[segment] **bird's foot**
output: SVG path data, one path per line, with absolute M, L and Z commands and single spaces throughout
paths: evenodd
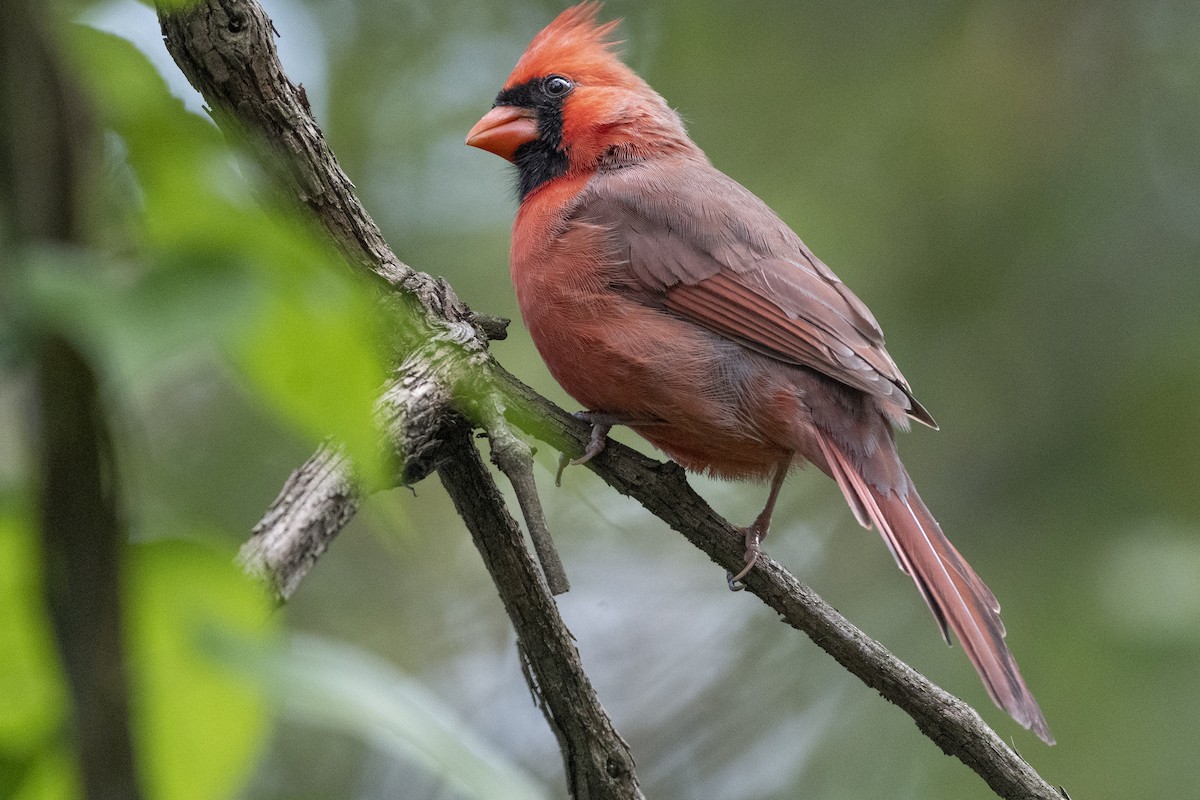
M 577 412 L 573 415 L 578 419 L 593 424 L 588 444 L 582 456 L 569 461 L 569 465 L 580 465 L 585 464 L 601 453 L 605 448 L 608 433 L 613 425 L 621 424 L 624 419 L 615 415 L 605 414 L 597 412 Z
M 731 572 L 727 571 L 726 578 L 730 591 L 740 591 L 744 589 L 745 585 L 742 580 L 756 564 L 761 554 L 761 544 L 766 531 L 761 519 L 744 528 L 739 528 L 743 535 L 745 543 L 744 568 L 736 575 Z
M 561 486 L 561 477 L 563 472 L 568 465 L 579 465 L 586 464 L 605 450 L 608 432 L 614 425 L 623 424 L 632 424 L 637 421 L 625 416 L 601 412 L 582 411 L 572 414 L 576 419 L 593 424 L 588 444 L 582 456 L 575 459 L 570 459 L 564 454 L 560 454 L 558 468 L 555 481 L 557 486 Z

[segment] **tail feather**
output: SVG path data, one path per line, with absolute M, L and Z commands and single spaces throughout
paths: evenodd
M 830 470 L 860 524 L 878 529 L 901 570 L 911 576 L 949 643 L 949 633 L 952 629 L 995 703 L 1049 744 L 1054 741 L 1038 704 L 1027 687 L 1004 640 L 1005 629 L 998 615 L 1000 607 L 993 593 L 948 540 L 910 483 L 897 489 L 884 490 L 867 481 L 849 457 L 828 436 L 817 437 Z M 883 450 L 875 452 L 870 458 L 895 458 L 894 452 Z

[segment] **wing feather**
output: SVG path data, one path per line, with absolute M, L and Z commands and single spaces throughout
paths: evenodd
M 658 161 L 598 174 L 581 197 L 573 216 L 610 230 L 620 260 L 632 279 L 630 286 L 667 310 L 780 361 L 810 368 L 883 400 L 899 413 L 936 428 L 933 418 L 913 397 L 909 386 L 885 348 L 882 332 L 870 311 L 761 200 L 707 163 L 690 158 Z M 686 179 L 679 181 L 677 170 L 687 170 Z

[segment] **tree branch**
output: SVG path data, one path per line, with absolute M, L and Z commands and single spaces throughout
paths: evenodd
M 433 407 L 432 417 L 459 413 L 497 437 L 497 408 L 515 426 L 572 456 L 582 454 L 591 429 L 510 376 L 486 351 L 486 330 L 445 284 L 408 268 L 393 255 L 357 199 L 319 132 L 300 90 L 288 81 L 275 55 L 270 22 L 256 0 L 206 0 L 183 12 L 159 12 L 168 46 L 183 71 L 213 106 L 216 118 L 261 138 L 275 161 L 282 161 L 281 180 L 309 207 L 350 260 L 392 284 L 432 339 L 448 326 L 471 324 L 472 332 L 439 351 L 449 364 L 436 378 L 450 399 Z M 1060 800 L 1062 796 L 1006 745 L 969 706 L 940 689 L 864 634 L 776 563 L 766 558 L 745 580 L 748 588 L 866 683 L 906 711 L 937 745 L 975 770 L 1000 797 Z M 650 460 L 613 441 L 587 466 L 617 490 L 636 499 L 726 569 L 739 569 L 743 555 L 740 536 L 688 487 L 681 467 Z M 528 558 L 506 512 L 490 502 L 486 514 L 460 505 L 485 560 Z M 292 515 L 273 535 L 302 540 L 314 528 L 327 535 L 337 530 L 310 523 L 329 514 L 338 519 L 337 503 L 320 500 L 329 487 L 317 481 L 312 494 L 280 495 Z M 458 504 L 470 485 L 483 492 L 473 448 L 460 437 L 442 441 L 451 455 L 438 472 Z M 550 666 L 561 651 L 534 658 L 532 640 L 570 636 L 555 614 L 547 629 L 520 644 L 547 708 L 559 691 Z M 492 572 L 515 627 L 521 632 L 525 615 L 546 613 L 546 608 L 523 605 L 522 591 L 510 595 L 507 572 Z M 569 766 L 573 759 L 561 730 L 581 712 L 566 700 L 547 711 Z M 311 475 L 323 468 L 310 461 L 289 480 L 289 486 L 307 486 Z
M 328 442 L 291 475 L 278 496 L 254 528 L 250 539 L 242 547 L 238 559 L 248 571 L 266 580 L 279 600 L 286 600 L 358 508 L 361 498 L 351 465 L 340 447 Z M 441 375 L 448 367 L 435 346 L 406 360 L 400 367 L 401 377 L 391 382 L 377 404 L 376 417 L 403 469 L 396 482 L 407 486 L 425 478 L 440 465 L 446 427 L 454 422 L 446 412 L 453 400 Z M 441 353 L 452 352 L 444 346 Z
M 247 571 L 266 582 L 278 600 L 288 600 L 300 582 L 359 507 L 360 499 L 347 458 L 338 446 L 326 444 L 289 476 L 279 495 L 253 529 L 251 537 L 240 549 L 238 561 Z
M 571 797 L 581 800 L 642 798 L 628 745 L 620 737 L 597 698 L 582 665 L 572 637 L 524 545 L 520 529 L 505 508 L 504 502 L 470 438 L 470 428 L 464 425 L 455 430 L 445 444 L 448 456 L 438 471 L 442 482 L 467 526 L 497 588 L 518 637 L 518 647 L 528 668 L 526 674 L 535 699 L 560 743 Z

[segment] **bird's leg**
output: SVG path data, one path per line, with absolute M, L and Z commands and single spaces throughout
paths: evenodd
M 727 583 L 731 591 L 740 591 L 745 587 L 740 582 L 755 565 L 761 553 L 761 542 L 767 536 L 774 507 L 784 481 L 790 468 L 793 457 L 790 453 L 776 465 L 766 505 L 750 526 L 738 529 L 743 533 L 745 544 L 744 568 L 736 575 L 726 572 Z
M 568 459 L 565 454 L 560 454 L 558 470 L 556 474 L 556 486 L 561 484 L 561 475 L 567 465 L 584 465 L 605 450 L 607 434 L 614 425 L 648 425 L 657 422 L 638 419 L 624 415 L 592 411 L 581 411 L 573 414 L 575 418 L 592 424 L 592 428 L 589 442 L 582 456 L 575 459 Z

